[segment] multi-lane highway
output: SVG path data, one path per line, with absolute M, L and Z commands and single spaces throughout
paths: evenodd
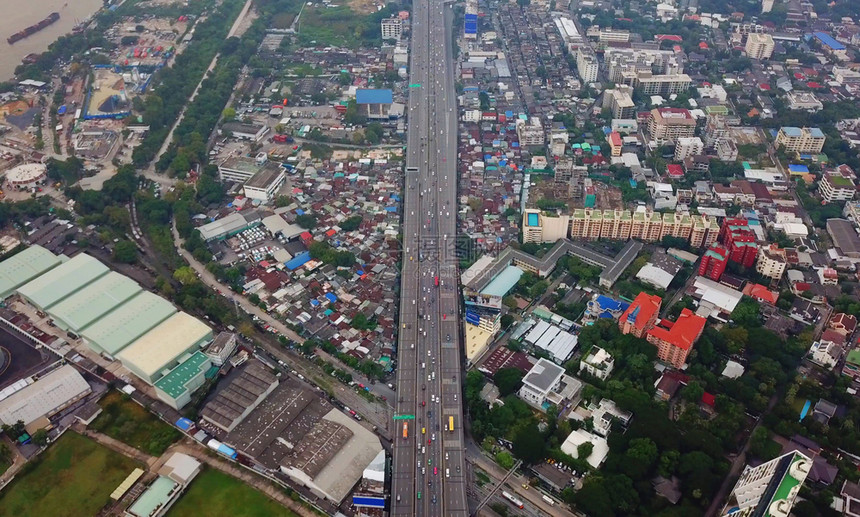
M 460 389 L 462 379 L 455 242 L 456 222 L 456 114 L 450 32 L 451 12 L 440 0 L 431 0 L 413 4 L 411 40 L 411 60 L 404 204 L 402 268 L 396 415 L 405 419 L 395 421 L 393 449 L 393 479 L 391 505 L 392 516 L 466 516 L 468 512 L 466 499 L 462 400 Z

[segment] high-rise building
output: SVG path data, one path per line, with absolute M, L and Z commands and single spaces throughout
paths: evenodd
M 734 488 L 726 505 L 720 515 L 724 517 L 783 516 L 790 515 L 796 498 L 812 467 L 813 460 L 799 451 L 792 451 L 756 467 L 746 466 Z
M 756 265 L 756 271 L 761 274 L 774 280 L 779 281 L 782 277 L 787 265 L 785 250 L 779 248 L 774 243 L 769 246 L 761 248 L 758 254 L 758 259 Z
M 818 128 L 802 128 L 785 126 L 780 128 L 775 141 L 775 145 L 784 149 L 788 152 L 792 152 L 804 154 L 816 154 L 821 153 L 826 138 L 823 132 Z
M 729 253 L 727 249 L 722 245 L 718 243 L 713 243 L 704 254 L 701 259 L 698 271 L 699 275 L 715 281 L 718 281 L 728 265 Z
M 402 33 L 402 20 L 398 16 L 381 20 L 381 24 L 382 40 L 388 40 L 390 39 L 399 40 Z
M 648 342 L 655 345 L 658 349 L 657 356 L 660 360 L 680 369 L 684 366 L 687 357 L 704 330 L 706 319 L 693 313 L 690 309 L 684 308 L 675 322 L 662 320 L 660 325 L 656 325 L 647 332 L 646 338 Z
M 623 334 L 631 334 L 640 338 L 645 337 L 646 333 L 654 327 L 661 306 L 662 300 L 659 296 L 649 294 L 644 292 L 640 292 L 629 307 L 625 311 L 619 319 L 619 328 Z
M 680 108 L 656 108 L 651 110 L 648 128 L 648 132 L 651 139 L 659 143 L 664 143 L 670 141 L 677 141 L 677 139 L 695 136 L 696 122 L 689 110 Z
M 715 219 L 706 215 L 691 215 L 692 225 L 692 229 L 690 237 L 690 243 L 693 248 L 706 248 L 718 240 L 720 228 Z
M 632 85 L 635 89 L 639 89 L 644 95 L 668 95 L 685 92 L 689 89 L 692 83 L 690 76 L 684 73 L 679 73 L 655 75 L 651 72 L 645 72 L 639 71 L 630 73 L 626 72 L 622 74 L 622 81 L 626 84 Z
M 539 117 L 533 116 L 527 121 L 518 118 L 516 125 L 516 129 L 520 146 L 540 146 L 544 145 L 545 139 L 545 132 Z
M 768 59 L 772 56 L 774 49 L 774 42 L 773 38 L 770 34 L 762 33 L 751 33 L 747 35 L 747 40 L 744 48 L 746 53 L 749 58 L 759 60 Z
M 613 119 L 631 119 L 635 117 L 635 104 L 632 99 L 632 88 L 625 85 L 620 85 L 614 89 L 609 89 L 604 91 L 603 107 L 609 109 Z
M 748 220 L 741 218 L 726 218 L 723 222 L 720 233 L 720 242 L 728 249 L 730 260 L 740 264 L 748 268 L 753 266 L 756 260 L 758 253 L 758 247 L 756 243 L 756 237 L 753 231 L 749 227 Z
M 674 160 L 679 162 L 684 160 L 689 157 L 700 155 L 704 152 L 704 144 L 700 137 L 683 137 L 677 139 L 675 143 Z
M 593 51 L 588 47 L 582 47 L 577 48 L 577 58 L 576 63 L 577 67 L 577 71 L 583 83 L 589 83 L 597 81 L 598 77 L 598 61 Z

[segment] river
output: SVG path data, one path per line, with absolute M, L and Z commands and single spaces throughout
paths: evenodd
M 10 80 L 13 76 L 15 68 L 20 64 L 23 57 L 31 53 L 40 53 L 46 51 L 49 45 L 61 36 L 70 32 L 75 24 L 91 16 L 103 5 L 102 0 L 0 0 L 2 11 L 0 18 L 0 81 Z M 9 36 L 40 21 L 56 10 L 60 15 L 60 20 L 38 32 L 11 45 L 5 41 Z

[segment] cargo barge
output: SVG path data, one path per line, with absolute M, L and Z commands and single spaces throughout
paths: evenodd
M 38 23 L 28 27 L 23 30 L 8 37 L 7 41 L 10 45 L 35 33 L 40 31 L 59 20 L 60 16 L 59 12 L 54 12 Z

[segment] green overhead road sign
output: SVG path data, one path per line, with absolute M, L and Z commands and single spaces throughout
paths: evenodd
M 392 418 L 395 420 L 414 420 L 416 416 L 412 415 L 396 415 Z

